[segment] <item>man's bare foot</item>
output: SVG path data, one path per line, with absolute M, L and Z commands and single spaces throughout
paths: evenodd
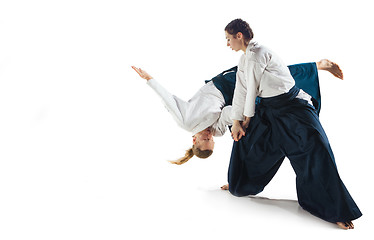
M 317 69 L 321 70 L 325 70 L 329 72 L 335 76 L 336 77 L 343 80 L 343 75 L 342 71 L 339 66 L 335 63 L 327 59 L 323 59 L 318 62 L 316 62 L 317 66 Z
M 350 221 L 348 221 L 344 223 L 342 222 L 337 222 L 337 225 L 341 228 L 346 230 L 349 229 L 354 229 L 354 226 L 352 222 Z
M 227 184 L 223 186 L 222 185 L 221 190 L 228 190 L 229 188 L 229 184 Z

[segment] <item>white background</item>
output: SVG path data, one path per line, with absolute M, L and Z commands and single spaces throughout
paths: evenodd
M 374 86 L 372 77 L 373 61 L 372 6 L 370 1 L 295 1 L 164 1 L 139 0 L 129 1 L 91 1 L 75 0 L 53 1 L 33 1 L 1 0 L 0 5 L 0 239 L 246 239 L 284 237 L 288 239 L 315 239 L 328 237 L 339 239 L 372 239 L 373 209 L 373 132 L 372 90 Z M 250 23 L 256 40 L 278 53 L 287 64 L 315 61 L 326 58 L 338 63 L 343 69 L 345 80 L 341 81 L 324 72 L 320 72 L 322 99 L 321 121 L 332 145 L 341 177 L 365 216 L 355 221 L 356 230 L 344 231 L 301 210 L 296 201 L 295 175 L 287 159 L 277 175 L 260 196 L 270 199 L 237 198 L 218 188 L 225 183 L 232 141 L 228 134 L 216 140 L 215 153 L 207 160 L 194 158 L 181 167 L 166 162 L 180 157 L 191 144 L 191 134 L 178 127 L 154 93 L 129 66 L 135 65 L 146 70 L 175 95 L 187 100 L 203 85 L 204 81 L 237 64 L 241 53 L 234 53 L 227 47 L 223 30 L 227 23 L 239 17 Z

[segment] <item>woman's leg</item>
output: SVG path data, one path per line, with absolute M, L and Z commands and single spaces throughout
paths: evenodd
M 302 89 L 311 96 L 312 96 L 312 100 L 318 114 L 320 112 L 321 104 L 321 99 L 320 88 L 319 83 L 318 70 L 323 70 L 327 71 L 331 73 L 336 77 L 343 79 L 343 74 L 339 66 L 335 63 L 327 59 L 324 59 L 318 62 L 304 63 L 292 65 L 288 66 L 289 70 L 295 81 L 295 85 L 299 88 Z
M 312 97 L 313 104 L 316 109 L 318 114 L 319 114 L 321 106 L 321 98 L 319 80 L 318 75 L 317 64 L 313 62 L 309 63 L 305 63 L 292 65 L 288 66 L 289 69 L 291 74 L 295 81 L 295 85 L 307 93 Z

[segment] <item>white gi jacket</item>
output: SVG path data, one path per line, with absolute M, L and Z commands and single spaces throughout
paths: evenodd
M 214 136 L 221 136 L 225 133 L 227 125 L 232 125 L 231 114 L 231 106 L 224 107 L 225 101 L 221 92 L 214 86 L 213 82 L 209 82 L 202 87 L 190 100 L 186 102 L 171 94 L 154 79 L 152 79 L 147 81 L 147 83 L 161 98 L 165 106 L 178 124 L 181 127 L 186 130 L 195 134 L 211 126 L 211 130 Z
M 245 53 L 242 56 L 239 63 L 236 78 L 236 82 L 232 106 L 232 113 L 231 118 L 234 120 L 244 120 L 244 116 L 250 117 L 254 116 L 255 110 L 255 101 L 257 96 L 267 98 L 287 93 L 296 84 L 288 68 L 277 55 L 268 49 L 258 44 L 257 42 L 251 41 L 248 46 Z M 310 96 L 301 89 L 297 97 L 298 98 L 303 99 L 312 104 Z

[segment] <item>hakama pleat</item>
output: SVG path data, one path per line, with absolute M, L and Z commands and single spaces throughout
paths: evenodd
M 269 98 L 261 98 L 244 137 L 239 142 L 234 142 L 230 162 L 228 175 L 229 191 L 236 196 L 255 195 L 262 191 L 274 176 L 286 156 L 289 160 L 296 174 L 296 184 L 298 200 L 301 207 L 318 217 L 330 222 L 343 222 L 356 219 L 362 215 L 359 209 L 344 185 L 338 173 L 333 153 L 326 135 L 321 125 L 315 108 L 307 103 L 307 101 L 296 98 L 299 89 L 295 87 L 288 93 Z

